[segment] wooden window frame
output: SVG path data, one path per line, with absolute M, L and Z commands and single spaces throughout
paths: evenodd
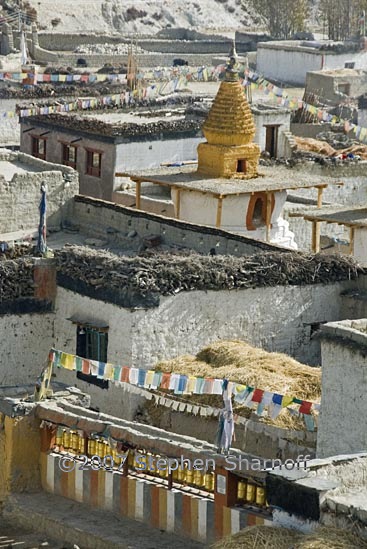
M 238 159 L 237 160 L 236 173 L 245 174 L 247 173 L 247 160 L 244 158 L 240 158 Z M 239 169 L 240 167 L 245 169 Z
M 32 151 L 32 156 L 44 160 L 46 160 L 47 154 L 47 138 L 36 135 L 31 135 Z M 42 141 L 44 145 L 44 152 L 42 153 L 39 152 L 39 145 L 41 141 Z
M 100 178 L 101 176 L 101 172 L 102 158 L 103 152 L 99 150 L 91 149 L 87 149 L 86 147 L 86 174 L 91 176 Z M 93 166 L 93 157 L 94 153 L 99 155 L 99 159 L 98 166 Z M 92 160 L 91 164 L 90 162 L 91 158 Z
M 107 363 L 108 341 L 108 330 L 106 329 L 94 328 L 88 325 L 78 324 L 76 333 L 77 337 L 77 346 L 76 353 L 77 355 L 90 360 L 95 360 Z M 95 385 L 103 389 L 108 389 L 109 385 L 108 380 L 100 379 L 89 374 L 85 374 L 81 372 L 77 372 L 77 378 L 88 383 Z M 85 341 L 80 340 L 83 334 L 85 337 Z M 103 336 L 103 345 L 101 345 L 101 339 Z M 83 329 L 84 334 L 80 333 Z
M 261 198 L 262 204 L 262 219 L 264 222 L 264 228 L 266 225 L 266 209 L 267 199 L 266 192 L 255 192 L 251 197 L 248 206 L 246 217 L 246 227 L 248 231 L 253 231 L 259 229 L 259 227 L 255 227 L 253 223 L 253 217 L 256 204 L 257 200 Z M 271 214 L 273 213 L 275 205 L 275 197 L 273 192 L 272 195 L 272 199 Z
M 77 167 L 78 150 L 78 146 L 68 143 L 61 142 L 62 148 L 62 164 L 74 168 L 72 169 L 76 169 Z M 70 161 L 70 149 L 73 148 L 75 152 L 75 161 Z

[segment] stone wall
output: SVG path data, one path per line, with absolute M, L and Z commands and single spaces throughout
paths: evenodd
M 165 244 L 186 247 L 207 255 L 214 248 L 218 254 L 226 254 L 238 256 L 255 254 L 261 251 L 284 251 L 284 249 L 264 242 L 256 241 L 215 228 L 190 223 L 175 219 L 170 219 L 138 210 L 78 195 L 74 200 L 74 209 L 70 221 L 77 219 L 80 227 L 83 232 L 102 237 L 106 237 L 106 226 L 114 229 L 116 242 L 126 242 L 126 237 L 129 232 L 134 230 L 141 236 L 154 234 L 160 235 Z
M 323 132 L 327 132 L 332 130 L 332 125 L 327 123 L 312 124 L 310 123 L 296 123 L 292 122 L 290 125 L 290 130 L 293 135 L 308 138 L 316 138 L 319 133 Z
M 128 55 L 108 54 L 94 54 L 94 55 L 78 53 L 65 53 L 61 52 L 57 54 L 43 49 L 35 45 L 32 51 L 36 62 L 69 66 L 77 66 L 77 60 L 81 58 L 85 59 L 88 67 L 100 67 L 107 63 L 113 63 L 114 65 L 127 64 L 128 59 Z M 153 68 L 159 66 L 168 66 L 173 65 L 173 61 L 178 57 L 182 57 L 183 54 L 171 53 L 147 53 L 145 54 L 139 54 L 139 66 L 144 67 Z M 184 57 L 190 66 L 212 65 L 213 54 L 203 53 L 185 53 Z
M 0 324 L 0 386 L 29 383 L 34 384 L 45 364 L 50 347 L 53 343 L 54 306 L 56 295 L 56 272 L 53 260 L 41 259 L 21 259 L 0 262 L 2 268 L 1 277 Z M 26 273 L 29 280 L 26 287 L 24 277 L 25 263 L 30 266 Z M 4 272 L 8 274 L 8 281 L 5 280 Z M 6 292 L 14 294 L 6 298 Z
M 72 169 L 68 167 L 43 161 L 26 154 L 9 151 L 0 155 L 0 161 L 20 163 L 25 171 L 29 166 L 29 171 L 14 174 L 11 180 L 7 181 L 4 176 L 0 174 L 0 233 L 7 233 L 22 230 L 36 230 L 39 223 L 39 204 L 41 196 L 40 191 L 41 185 L 45 183 L 48 189 L 47 198 L 47 222 L 49 226 L 59 226 L 70 213 L 71 201 L 79 189 L 78 174 Z
M 49 351 L 53 344 L 53 334 L 54 314 L 50 313 L 40 314 L 34 313 L 32 314 L 0 314 L 0 331 L 1 335 L 0 354 L 0 385 L 17 385 L 25 383 L 35 384 L 37 379 L 45 365 Z
M 357 97 L 363 94 L 366 88 L 366 78 L 365 73 L 358 73 L 353 69 L 345 69 L 341 74 L 316 71 L 307 73 L 305 93 L 308 94 L 314 94 L 319 97 L 321 102 L 325 102 L 328 104 L 338 105 L 348 97 Z M 340 92 L 338 86 L 345 83 L 350 84 L 350 89 L 348 94 L 344 95 L 344 92 Z
M 221 53 L 228 54 L 231 46 L 231 39 L 214 35 L 206 35 L 190 29 L 164 29 L 173 33 L 173 36 L 163 36 L 164 32 L 154 37 L 138 37 L 138 45 L 144 50 L 160 53 L 191 54 L 209 53 L 212 54 Z M 61 51 L 72 51 L 81 45 L 88 44 L 113 44 L 130 43 L 131 39 L 120 35 L 96 34 L 92 34 L 82 33 L 78 34 L 56 33 L 38 33 L 39 44 L 43 49 L 60 52 Z M 245 52 L 256 49 L 256 44 L 259 40 L 264 38 L 264 35 L 237 33 L 236 48 L 239 53 Z
M 335 322 L 330 323 L 322 327 L 320 334 L 321 340 L 322 364 L 323 371 L 322 382 L 322 396 L 317 447 L 317 455 L 321 457 L 365 451 L 367 447 L 367 432 L 366 428 L 367 416 L 367 382 L 365 373 L 366 369 L 367 337 L 367 320 Z

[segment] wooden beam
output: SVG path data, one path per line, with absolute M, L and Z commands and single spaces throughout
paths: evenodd
M 217 208 L 216 223 L 216 227 L 219 228 L 221 227 L 222 212 L 223 200 L 222 196 L 219 196 L 217 200 Z
M 354 249 L 355 231 L 355 227 L 351 226 L 349 229 L 350 237 L 349 251 L 350 255 L 353 255 L 354 253 Z
M 141 181 L 136 181 L 136 209 L 140 209 L 141 207 Z
M 270 234 L 271 224 L 272 204 L 272 193 L 267 191 L 266 196 L 266 241 L 270 243 Z
M 177 189 L 177 193 L 176 198 L 177 196 L 176 203 L 176 218 L 179 219 L 180 219 L 180 209 L 181 193 L 181 189 Z
M 323 187 L 319 187 L 318 189 L 317 206 L 319 208 L 321 208 L 322 204 L 323 192 L 324 188 Z
M 320 223 L 317 221 L 313 221 L 312 224 L 312 251 L 317 254 L 320 250 Z

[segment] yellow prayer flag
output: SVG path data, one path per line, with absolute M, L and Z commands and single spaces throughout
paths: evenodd
M 293 401 L 293 397 L 287 396 L 283 396 L 282 401 L 282 407 L 286 407 L 290 405 Z

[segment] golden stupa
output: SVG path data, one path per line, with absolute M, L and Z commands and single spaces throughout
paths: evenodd
M 234 43 L 230 53 L 230 59 L 227 65 L 225 77 L 221 84 L 203 127 L 203 132 L 207 142 L 198 145 L 198 172 L 212 177 L 248 179 L 258 176 L 258 165 L 260 154 L 260 147 L 252 142 L 255 134 L 255 126 L 253 116 L 242 86 L 238 78 L 238 71 L 237 56 Z

